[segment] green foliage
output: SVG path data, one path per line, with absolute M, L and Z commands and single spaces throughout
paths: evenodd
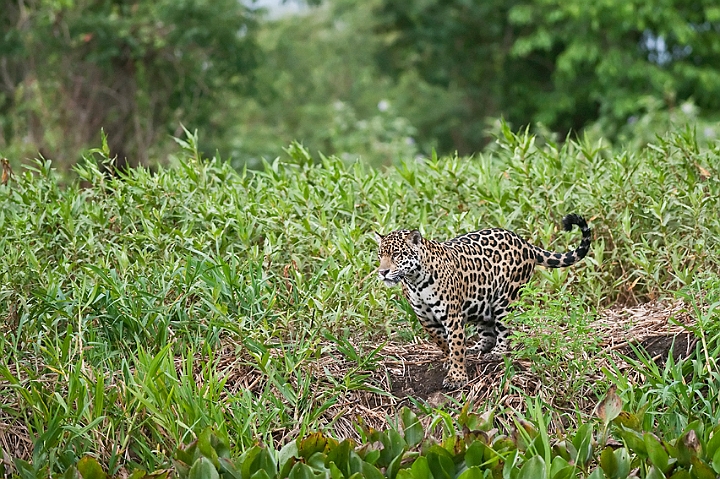
M 513 332 L 512 339 L 514 358 L 525 361 L 530 371 L 536 374 L 542 385 L 553 391 L 553 405 L 560 406 L 567 403 L 569 407 L 578 406 L 580 398 L 592 398 L 597 384 L 588 383 L 587 377 L 598 373 L 598 365 L 593 361 L 588 361 L 589 357 L 600 356 L 602 338 L 596 335 L 591 325 L 597 316 L 591 305 L 587 305 L 585 297 L 551 294 L 535 290 L 531 285 L 523 290 L 521 302 L 523 309 L 513 316 Z M 538 325 L 538 317 L 543 319 Z
M 323 477 L 342 478 L 356 477 L 402 479 L 441 478 L 508 478 L 529 479 L 594 478 L 625 479 L 632 468 L 638 478 L 673 477 L 715 478 L 720 469 L 717 459 L 720 455 L 720 426 L 706 431 L 699 422 L 674 438 L 661 438 L 651 433 L 627 427 L 618 419 L 622 403 L 612 389 L 597 408 L 601 412 L 608 401 L 618 405 L 612 410 L 615 417 L 599 414 L 604 428 L 610 425 L 623 440 L 623 444 L 609 444 L 606 438 L 599 437 L 597 423 L 587 422 L 565 440 L 551 446 L 540 407 L 533 408 L 531 421 L 519 420 L 517 426 L 503 432 L 493 428 L 490 432 L 469 429 L 466 423 L 457 423 L 441 438 L 435 437 L 420 426 L 417 417 L 407 408 L 402 408 L 403 428 L 381 431 L 367 430 L 360 445 L 347 439 L 340 441 L 321 433 L 315 433 L 290 441 L 278 451 L 256 444 L 237 456 L 232 456 L 227 442 L 208 428 L 194 442 L 176 449 L 173 459 L 174 468 L 181 479 L 254 477 L 273 478 Z M 106 477 L 98 463 L 91 457 L 83 457 L 76 468 L 84 479 Z M 168 472 L 157 472 L 149 476 L 139 471 L 136 477 L 165 477 Z M 464 418 L 469 421 L 483 421 L 477 413 L 468 413 Z
M 135 164 L 147 161 L 152 153 L 168 151 L 169 134 L 181 134 L 180 122 L 202 125 L 204 129 L 216 131 L 226 125 L 211 124 L 211 116 L 222 110 L 221 100 L 228 94 L 248 93 L 253 85 L 253 71 L 259 59 L 254 34 L 256 16 L 252 10 L 233 0 L 211 1 L 206 0 L 117 2 L 105 0 L 51 1 L 34 0 L 23 2 L 5 2 L 0 17 L 0 25 L 4 26 L 0 44 L 3 80 L 0 84 L 0 148 L 10 148 L 15 157 L 34 156 L 39 150 L 56 158 L 66 165 L 97 139 L 100 128 L 112 132 L 109 138 L 112 155 Z
M 430 116 L 413 119 L 422 137 L 436 136 L 443 152 L 454 148 L 466 153 L 477 151 L 484 142 L 483 133 L 486 118 L 502 116 L 515 125 L 542 124 L 555 132 L 580 131 L 597 120 L 604 138 L 628 140 L 622 131 L 627 123 L 648 112 L 659 102 L 663 111 L 671 111 L 689 99 L 712 118 L 720 107 L 720 75 L 717 67 L 720 60 L 720 43 L 717 38 L 720 21 L 719 9 L 711 2 L 690 2 L 683 0 L 624 1 L 610 0 L 599 2 L 546 0 L 469 2 L 413 0 L 409 1 L 379 0 L 376 4 L 377 30 L 386 43 L 378 62 L 391 77 L 400 78 L 413 69 L 423 81 L 448 91 L 459 90 L 455 120 L 438 122 Z
M 512 48 L 513 55 L 524 60 L 538 63 L 543 60 L 552 64 L 547 77 L 552 87 L 545 93 L 536 90 L 531 93 L 535 120 L 554 126 L 576 127 L 599 116 L 616 125 L 622 125 L 628 117 L 642 110 L 638 99 L 646 95 L 665 100 L 667 106 L 672 108 L 679 102 L 692 98 L 700 108 L 715 111 L 720 105 L 718 98 L 720 79 L 716 67 L 720 58 L 720 44 L 714 41 L 720 18 L 715 5 L 673 0 L 589 3 L 581 1 L 562 2 L 551 0 L 516 4 L 509 12 L 510 21 L 520 32 Z
M 202 131 L 207 152 L 219 151 L 239 166 L 261 167 L 263 160 L 283 155 L 280 146 L 298 140 L 315 154 L 319 151 L 351 160 L 361 157 L 373 165 L 392 164 L 419 155 L 479 152 L 487 145 L 498 117 L 516 126 L 530 125 L 553 136 L 586 131 L 617 144 L 641 148 L 671 126 L 697 125 L 700 139 L 717 140 L 716 120 L 720 106 L 720 43 L 716 41 L 720 18 L 714 3 L 682 0 L 619 1 L 489 0 L 481 2 L 425 0 L 311 1 L 295 16 L 264 15 L 247 2 L 198 0 L 114 2 L 109 0 L 47 1 L 8 1 L 0 13 L 0 153 L 16 164 L 39 153 L 70 165 L 82 150 L 95 143 L 101 127 L 110 133 L 111 153 L 134 164 L 163 159 L 169 154 L 170 136 L 182 134 L 181 124 L 190 124 Z
M 277 19 L 263 23 L 257 40 L 265 58 L 257 70 L 258 90 L 254 94 L 229 100 L 235 107 L 233 124 L 224 140 L 236 165 L 259 168 L 263 158 L 274 158 L 282 154 L 280 146 L 295 141 L 301 142 L 309 151 L 335 155 L 350 162 L 360 157 L 372 165 L 388 164 L 415 156 L 418 150 L 416 131 L 409 120 L 398 113 L 395 99 L 398 93 L 393 83 L 384 78 L 374 64 L 374 56 L 382 44 L 372 31 L 373 21 L 370 4 L 359 3 L 350 9 L 331 4 L 302 15 Z
M 593 250 L 582 264 L 567 270 L 539 271 L 520 323 L 532 327 L 531 315 L 539 314 L 546 290 L 565 301 L 548 303 L 549 322 L 560 324 L 563 309 L 579 337 L 565 351 L 579 352 L 584 313 L 614 301 L 656 297 L 688 284 L 703 291 L 718 288 L 716 276 L 699 272 L 717 271 L 718 206 L 718 150 L 699 150 L 691 135 L 672 135 L 639 154 L 613 154 L 591 143 L 537 144 L 532 136 L 505 131 L 494 152 L 471 158 L 448 157 L 405 162 L 384 172 L 333 157 L 312 158 L 306 149 L 293 143 L 284 162 L 265 163 L 262 173 L 238 172 L 222 160 L 200 158 L 195 134 L 177 142 L 184 148 L 170 167 L 151 172 L 141 167 L 109 177 L 92 157 L 76 167 L 78 182 L 63 184 L 47 160 L 17 173 L 0 192 L 0 318 L 5 318 L 0 343 L 1 404 L 5 422 L 22 427 L 34 445 L 25 458 L 32 471 L 60 472 L 74 466 L 87 452 L 97 456 L 113 475 L 137 463 L 147 471 L 165 467 L 175 444 L 192 442 L 212 425 L 234 452 L 246 452 L 259 442 L 270 448 L 317 430 L 330 435 L 337 423 L 354 419 L 341 404 L 352 402 L 358 390 L 386 394 L 371 377 L 385 341 L 411 337 L 419 328 L 395 290 L 373 282 L 376 246 L 371 232 L 418 226 L 430 238 L 444 239 L 461 232 L 488 226 L 509 227 L 536 243 L 559 251 L 576 245 L 579 234 L 560 232 L 559 218 L 571 211 L 585 215 L 594 230 Z M 718 368 L 707 359 L 717 357 L 716 307 L 705 310 L 701 300 L 696 306 L 703 315 L 696 332 L 703 339 L 702 362 L 684 362 L 658 374 L 651 363 L 637 363 L 649 379 L 646 390 L 635 390 L 613 378 L 632 410 L 650 402 L 658 411 L 670 404 L 684 417 L 647 413 L 672 434 L 694 422 L 718 417 L 712 402 L 718 388 L 706 382 Z M 538 361 L 566 378 L 569 390 L 586 391 L 580 380 L 583 365 L 571 362 L 563 373 L 562 349 Z M 392 448 L 367 452 L 371 466 L 401 471 L 405 465 Z M 524 440 L 542 448 L 545 471 L 559 471 L 566 466 L 543 455 L 552 446 L 546 436 L 530 434 Z M 584 431 L 573 444 L 576 464 L 590 462 L 591 450 Z M 422 445 L 418 428 L 410 416 L 402 416 L 407 447 Z M 555 338 L 538 326 L 538 337 L 519 337 L 530 348 L 547 349 Z M 436 458 L 417 463 L 417 471 L 445 469 L 445 453 L 436 450 Z M 101 163 L 110 162 L 106 145 L 92 153 Z M 518 459 L 517 466 L 535 472 L 541 464 Z M 683 383 L 682 379 L 693 370 L 701 380 Z M 437 425 L 453 423 L 447 412 Z M 377 441 L 396 441 L 390 433 Z
M 633 421 L 632 425 L 649 431 L 653 426 L 677 436 L 695 423 L 712 424 L 720 423 L 720 370 L 716 360 L 720 352 L 720 324 L 718 320 L 720 284 L 717 277 L 701 275 L 692 284 L 678 293 L 692 308 L 690 312 L 697 321 L 690 329 L 698 340 L 693 353 L 687 361 L 676 361 L 671 354 L 665 363 L 658 365 L 644 350 L 633 349 L 633 357 L 624 358 L 637 370 L 642 371 L 645 381 L 641 384 L 631 384 L 618 370 L 606 371 L 626 399 L 628 407 L 638 412 L 638 421 Z M 708 306 L 699 306 L 697 300 L 703 294 Z

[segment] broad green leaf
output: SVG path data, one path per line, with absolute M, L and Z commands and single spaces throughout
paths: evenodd
M 551 473 L 550 478 L 553 479 L 570 479 L 576 476 L 577 471 L 577 467 L 569 465 L 561 469 L 555 471 Z
M 617 470 L 615 476 L 614 474 L 613 479 L 623 479 L 627 477 L 631 467 L 631 461 L 630 456 L 626 448 L 620 448 L 615 450 L 613 454 L 615 458 L 615 462 L 617 466 Z
M 625 411 L 621 411 L 618 415 L 613 422 L 629 429 L 637 430 L 641 430 L 641 421 L 637 414 L 633 414 Z
M 395 429 L 391 429 L 380 435 L 380 440 L 383 445 L 382 449 L 380 452 L 380 456 L 376 462 L 378 467 L 387 467 L 397 456 L 401 455 L 406 449 L 407 444 L 404 438 Z
M 397 472 L 396 479 L 414 479 L 414 476 L 410 469 L 402 469 Z M 350 477 L 362 477 L 358 474 L 354 475 Z
M 717 448 L 712 458 L 712 466 L 716 473 L 720 474 L 720 448 Z
M 586 478 L 589 479 L 606 479 L 606 477 L 603 473 L 602 469 L 598 467 Z
M 253 447 L 244 452 L 240 457 L 237 464 L 239 466 L 242 477 L 250 477 L 258 468 L 256 464 L 258 457 L 262 450 L 262 448 L 258 446 L 253 446 Z
M 343 479 L 347 477 L 335 464 L 331 462 L 328 466 L 329 473 L 331 479 Z M 279 477 L 283 477 L 282 475 Z
M 465 455 L 465 462 L 468 467 L 476 466 L 480 466 L 484 464 L 485 460 L 485 450 L 488 447 L 479 441 L 474 441 L 467 449 Z
M 354 448 L 354 444 L 350 439 L 345 439 L 336 446 L 328 449 L 326 459 L 328 463 L 333 462 L 346 476 L 350 475 L 349 463 L 350 453 Z
M 320 432 L 316 432 L 301 440 L 297 445 L 299 457 L 308 458 L 315 453 L 324 451 L 328 441 L 326 437 Z
M 472 466 L 460 474 L 456 479 L 483 479 L 485 476 L 481 469 L 476 466 Z
M 275 463 L 272 453 L 266 448 L 261 448 L 261 449 L 256 458 L 256 466 L 259 471 L 261 469 L 267 472 L 268 476 L 273 477 L 277 474 L 277 466 Z
M 551 477 L 558 471 L 570 465 L 569 464 L 566 459 L 560 456 L 555 456 L 552 460 L 550 470 L 550 475 Z
M 599 459 L 600 465 L 604 473 L 608 477 L 613 478 L 617 477 L 618 468 L 617 459 L 612 448 L 608 446 L 604 448 L 601 454 Z
M 411 447 L 417 446 L 424 438 L 424 431 L 422 426 L 415 413 L 407 407 L 403 407 L 400 413 L 401 419 L 403 424 L 404 438 L 408 446 Z
M 357 474 L 362 472 L 362 466 L 364 459 L 359 456 L 355 451 L 350 451 L 348 463 L 351 475 Z
M 714 457 L 717 451 L 720 450 L 720 424 L 714 428 L 711 434 L 710 438 L 705 445 L 705 453 L 710 457 Z
M 293 440 L 284 445 L 277 454 L 278 468 L 282 477 L 286 477 L 295 462 L 295 458 L 299 457 L 298 446 L 297 447 L 298 440 Z
M 362 466 L 362 474 L 365 479 L 384 479 L 383 474 L 373 465 L 363 461 Z
M 510 453 L 510 454 L 506 459 L 503 468 L 502 474 L 504 479 L 513 479 L 517 476 L 518 470 L 515 465 L 516 462 L 519 455 L 519 451 L 515 450 Z
M 410 468 L 411 477 L 414 479 L 435 479 L 432 473 L 431 473 L 427 458 L 424 456 L 420 456 L 415 460 Z M 398 473 L 399 478 L 404 470 L 400 470 Z
M 233 462 L 232 460 L 224 457 L 219 458 L 220 465 L 219 472 L 228 478 L 235 479 L 242 479 L 242 476 L 239 470 Z
M 197 448 L 197 439 L 191 443 L 183 448 L 177 448 L 175 452 L 175 458 L 180 461 L 186 464 L 188 468 L 193 464 L 195 459 L 196 459 L 195 455 Z
M 230 458 L 230 449 L 229 445 L 226 440 L 216 433 L 211 435 L 211 443 L 216 453 L 219 458 Z
M 325 476 L 328 472 L 328 468 L 326 465 L 326 458 L 325 454 L 321 452 L 317 452 L 310 457 L 306 460 L 306 464 L 311 467 L 312 470 L 317 473 L 321 473 Z
M 677 459 L 679 464 L 684 467 L 689 467 L 691 463 L 691 459 L 699 454 L 701 448 L 699 442 L 696 431 L 690 428 L 686 433 L 682 434 L 676 442 L 677 454 Z
M 513 451 L 517 449 L 517 447 L 515 443 L 512 439 L 507 436 L 503 435 L 499 435 L 493 439 L 492 446 L 495 451 L 500 452 L 505 451 L 503 450 Z
M 282 477 L 286 477 L 288 476 L 290 471 L 299 461 L 299 459 L 293 456 L 288 459 L 279 469 L 279 476 Z
M 394 479 L 397 473 L 403 465 L 403 460 L 405 459 L 405 455 L 399 455 L 389 464 L 385 471 L 385 475 L 390 479 Z
M 184 462 L 173 458 L 172 461 L 174 467 L 179 477 L 183 478 L 188 476 L 191 465 Z
M 458 417 L 458 424 L 470 431 L 476 431 L 478 430 L 486 432 L 492 429 L 494 422 L 494 413 L 493 409 L 481 414 L 473 413 L 469 412 L 471 404 L 470 403 L 466 403 Z
M 428 464 L 434 478 L 437 479 L 449 479 L 454 477 L 456 472 L 455 464 L 450 456 L 447 452 L 443 454 L 442 452 L 436 451 L 430 451 L 427 455 Z
M 673 475 L 669 478 L 672 479 L 691 479 L 692 477 L 690 473 L 685 469 L 680 469 L 673 473 Z
M 705 463 L 697 456 L 693 456 L 691 459 L 692 466 L 690 471 L 692 476 L 697 479 L 717 479 L 717 476 L 711 467 Z
M 380 459 L 382 452 L 379 450 L 375 449 L 371 449 L 365 453 L 362 459 L 365 462 L 367 462 L 371 464 L 376 464 L 379 459 Z
M 195 461 L 190 470 L 188 475 L 188 479 L 219 479 L 219 475 L 216 468 L 213 464 L 207 457 L 201 457 Z
M 523 464 L 518 475 L 517 479 L 537 479 L 546 477 L 546 466 L 543 458 L 538 455 L 535 455 Z
M 568 449 L 568 445 L 573 448 L 573 455 L 577 454 L 572 444 L 567 442 L 564 440 L 556 443 L 552 446 L 552 453 L 559 457 L 562 457 L 566 462 L 571 459 L 571 455 Z
M 210 460 L 215 468 L 219 468 L 219 463 L 218 459 L 219 457 L 212 444 L 212 430 L 209 426 L 208 428 L 204 429 L 198 437 L 198 448 L 201 454 L 205 457 Z
M 665 475 L 655 466 L 651 466 L 646 477 L 646 479 L 665 479 Z
M 68 468 L 65 472 L 61 477 L 64 479 L 83 479 L 80 473 L 77 468 L 73 466 L 73 467 Z M 21 471 L 21 477 L 28 477 L 26 478 L 35 477 L 39 477 L 37 476 L 25 475 L 23 476 L 22 473 L 25 471 Z
M 301 462 L 297 462 L 293 467 L 288 475 L 288 479 L 315 479 L 316 476 L 313 470 L 308 465 Z
M 583 466 L 589 461 L 592 456 L 593 449 L 592 442 L 593 429 L 591 423 L 585 423 L 579 427 L 572 441 L 573 444 L 577 452 L 574 459 L 576 464 Z
M 95 458 L 89 456 L 85 456 L 79 460 L 77 465 L 77 469 L 81 476 L 85 479 L 104 479 L 108 477 L 100 465 Z
M 272 479 L 275 477 L 268 475 L 268 474 L 265 470 L 261 469 L 256 471 L 249 477 L 252 479 Z
M 668 470 L 669 457 L 667 452 L 657 438 L 652 433 L 646 432 L 643 437 L 644 441 L 651 463 L 664 473 Z
M 647 455 L 647 450 L 644 441 L 643 436 L 635 430 L 621 428 L 617 433 L 622 439 L 628 449 L 632 451 L 636 454 L 643 456 L 643 457 Z

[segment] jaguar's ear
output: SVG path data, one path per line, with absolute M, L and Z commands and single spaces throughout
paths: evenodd
M 406 242 L 411 245 L 418 245 L 421 243 L 422 239 L 421 233 L 417 230 L 412 230 L 408 235 L 406 238 Z
M 375 231 L 373 231 L 374 236 L 378 244 L 381 244 L 382 240 L 384 237 Z

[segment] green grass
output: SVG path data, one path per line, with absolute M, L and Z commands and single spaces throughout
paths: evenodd
M 590 255 L 581 265 L 569 269 L 539 271 L 523 302 L 526 310 L 515 319 L 529 330 L 515 340 L 520 357 L 533 359 L 533 348 L 555 347 L 535 365 L 564 376 L 568 405 L 579 391 L 603 392 L 610 381 L 589 385 L 582 361 L 563 361 L 567 351 L 593 351 L 598 338 L 582 338 L 590 314 L 616 302 L 639 302 L 691 287 L 706 320 L 697 326 L 706 343 L 695 359 L 659 372 L 652 386 L 620 385 L 627 404 L 665 409 L 655 392 L 694 368 L 698 385 L 716 379 L 717 365 L 703 366 L 704 357 L 717 357 L 717 312 L 706 310 L 702 295 L 720 288 L 710 271 L 718 271 L 720 224 L 719 148 L 699 150 L 690 133 L 672 135 L 638 154 L 616 153 L 582 142 L 536 146 L 531 136 L 506 132 L 492 151 L 475 157 L 414 160 L 384 171 L 321 156 L 314 159 L 299 144 L 290 146 L 287 159 L 266 164 L 262 172 L 236 171 L 220 159 L 200 159 L 193 135 L 180 142 L 183 148 L 171 165 L 152 172 L 140 168 L 109 178 L 97 166 L 105 160 L 101 149 L 76 168 L 77 180 L 68 183 L 55 175 L 50 162 L 40 161 L 0 189 L 0 318 L 4 318 L 0 367 L 2 420 L 34 445 L 16 444 L 35 471 L 63 471 L 87 452 L 97 455 L 114 472 L 133 463 L 152 469 L 165 466 L 176 443 L 188 442 L 208 426 L 215 426 L 239 452 L 258 442 L 280 444 L 314 429 L 331 433 L 345 412 L 338 405 L 354 399 L 353 393 L 379 386 L 368 378 L 378 360 L 377 347 L 387 341 L 407 341 L 421 331 L 396 289 L 385 288 L 375 280 L 376 247 L 372 232 L 415 226 L 431 238 L 444 239 L 465 231 L 491 226 L 509 227 L 536 244 L 559 250 L 575 247 L 580 234 L 561 232 L 560 218 L 571 211 L 586 216 L 595 233 Z M 567 326 L 576 339 L 561 345 L 553 339 L 554 328 Z M 339 375 L 322 362 L 330 357 L 343 366 Z M 261 379 L 253 384 L 241 383 L 246 371 Z

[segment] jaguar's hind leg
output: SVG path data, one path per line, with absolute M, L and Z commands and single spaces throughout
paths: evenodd
M 479 338 L 478 342 L 469 348 L 474 352 L 479 352 L 480 354 L 484 354 L 490 352 L 496 344 L 497 336 L 495 322 L 491 313 L 491 309 L 485 305 L 486 303 L 480 305 L 477 309 L 480 312 L 475 315 L 468 318 L 468 322 L 476 327 Z
M 492 349 L 492 353 L 503 354 L 508 351 L 508 338 L 510 331 L 501 321 L 497 320 L 495 322 L 496 343 Z
M 497 340 L 496 326 L 495 322 L 491 320 L 492 321 L 485 321 L 478 324 L 480 340 L 478 342 L 476 347 L 482 355 L 489 352 L 496 346 Z
M 496 341 L 492 350 L 493 353 L 502 354 L 506 353 L 508 349 L 508 338 L 510 331 L 503 323 L 504 318 L 509 314 L 507 299 L 504 301 L 500 301 L 494 306 L 493 311 L 494 323 L 493 327 L 496 338 Z

